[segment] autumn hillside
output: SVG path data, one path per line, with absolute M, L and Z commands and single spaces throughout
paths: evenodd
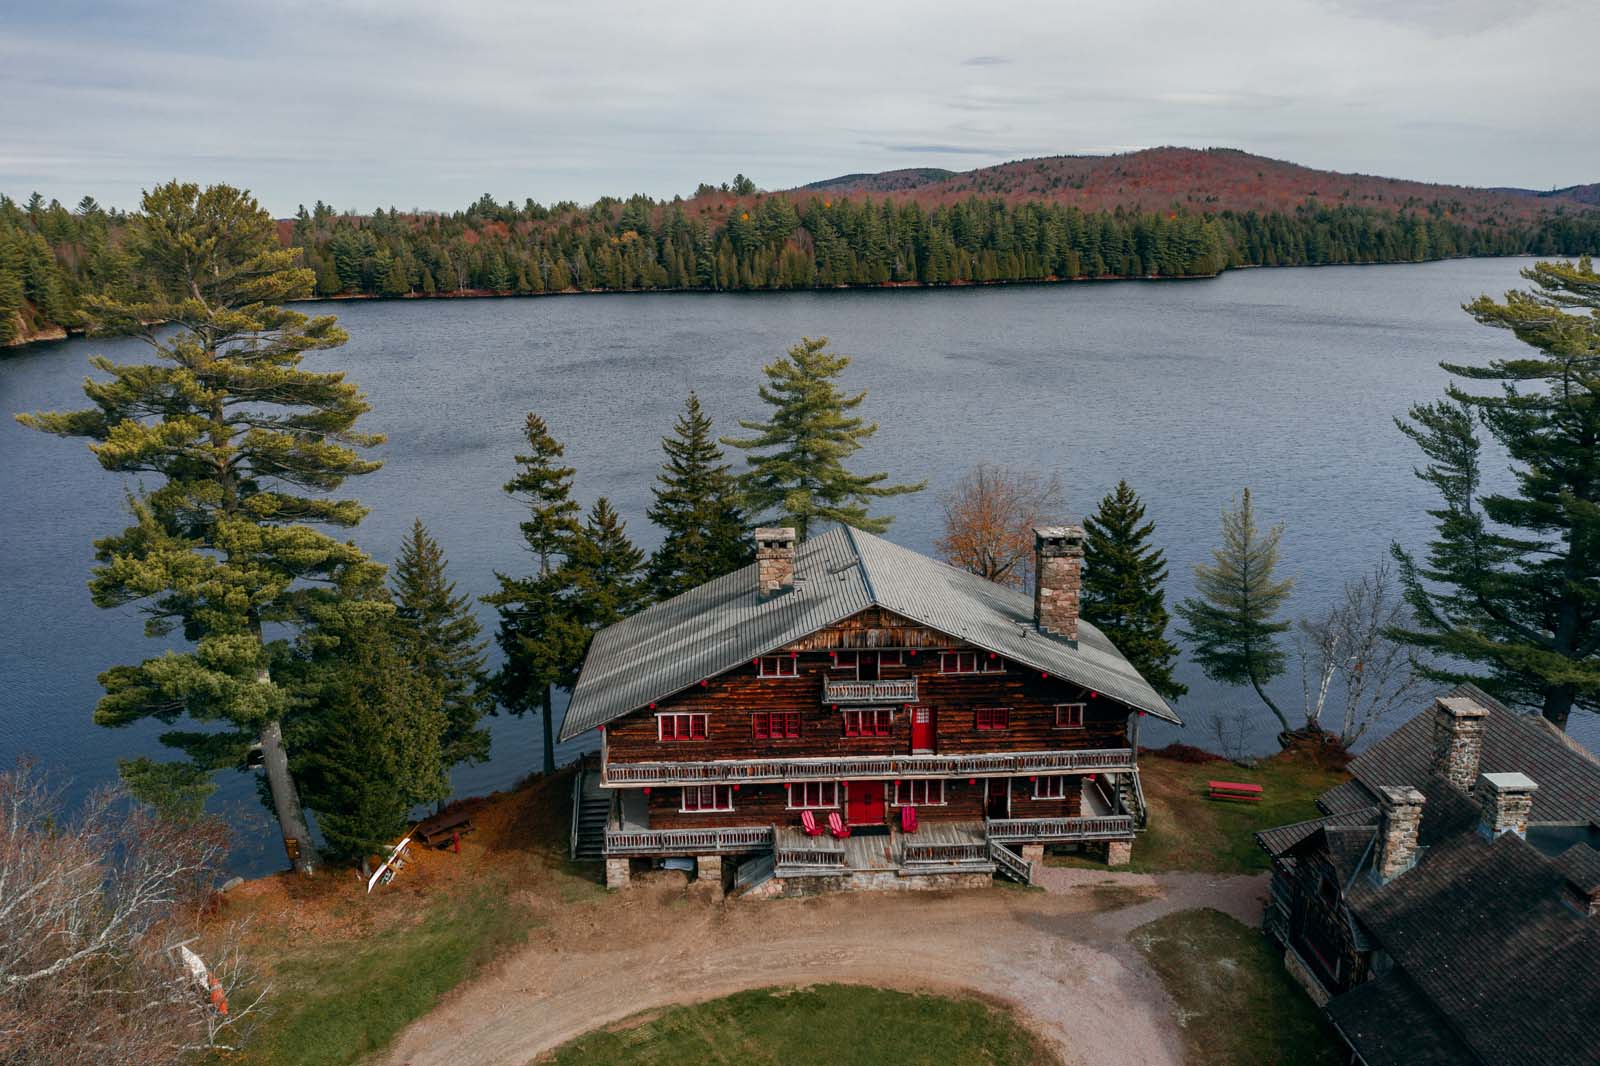
M 1562 206 L 1581 210 L 1599 199 L 1597 186 L 1577 186 L 1551 194 L 1519 189 L 1483 189 L 1320 170 L 1231 149 L 1158 148 L 1107 156 L 1060 156 L 1016 161 L 959 173 L 929 169 L 888 171 L 881 174 L 856 174 L 806 185 L 792 194 L 805 196 L 823 192 L 914 198 L 925 206 L 953 203 L 975 195 L 1017 201 L 1046 200 L 1094 212 L 1122 207 L 1157 212 L 1178 203 L 1194 211 L 1289 211 L 1313 198 L 1327 206 L 1359 206 L 1387 210 L 1419 208 L 1438 202 L 1472 214 L 1474 222 L 1490 218 L 1529 220 Z

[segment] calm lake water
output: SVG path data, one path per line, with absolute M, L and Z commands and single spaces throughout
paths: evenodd
M 804 335 L 826 335 L 855 359 L 846 384 L 870 392 L 863 411 L 883 426 L 856 464 L 904 480 L 929 479 L 928 492 L 885 501 L 893 539 L 927 553 L 938 531 L 937 495 L 980 459 L 1059 473 L 1079 514 L 1124 477 L 1144 496 L 1171 564 L 1171 601 L 1191 593 L 1191 569 L 1218 541 L 1219 510 L 1245 485 L 1252 488 L 1262 520 L 1285 523 L 1284 570 L 1296 578 L 1292 615 L 1321 612 L 1346 578 L 1377 563 L 1392 540 L 1419 547 L 1428 535 L 1426 488 L 1411 475 L 1419 455 L 1391 422 L 1412 403 L 1437 398 L 1448 381 L 1439 360 L 1480 362 L 1518 349 L 1511 336 L 1474 325 L 1459 304 L 1515 286 L 1524 260 L 1496 259 L 1415 265 L 1236 271 L 1208 281 L 781 294 L 677 294 L 313 305 L 307 311 L 338 313 L 352 342 L 308 364 L 345 368 L 375 405 L 364 428 L 388 434 L 382 471 L 349 484 L 372 512 L 355 537 L 386 562 L 417 515 L 443 543 L 461 591 L 490 592 L 495 568 L 522 573 L 531 562 L 519 549 L 517 508 L 501 493 L 528 409 L 540 412 L 567 446 L 581 500 L 608 495 L 646 549 L 657 536 L 644 517 L 664 435 L 693 387 L 724 433 L 759 413 L 759 367 Z M 78 406 L 89 354 L 142 359 L 137 343 L 77 339 L 0 356 L 0 764 L 30 754 L 81 789 L 114 778 L 117 757 L 161 751 L 155 724 L 111 732 L 91 724 L 99 670 L 155 653 L 134 612 L 95 610 L 85 588 L 93 537 L 123 525 L 119 478 L 101 471 L 81 444 L 25 431 L 10 418 L 17 411 Z M 468 794 L 507 786 L 539 765 L 537 720 L 497 719 L 492 762 L 456 772 L 456 790 Z M 1145 742 L 1211 743 L 1210 717 L 1222 710 L 1259 706 L 1249 692 L 1211 685 L 1186 663 L 1179 676 L 1192 687 L 1178 708 L 1191 727 L 1146 729 Z M 282 852 L 255 802 L 251 777 L 225 774 L 216 803 L 245 824 L 236 865 L 250 873 L 278 866 Z M 1300 705 L 1299 677 L 1292 669 L 1272 690 L 1287 708 Z M 1276 728 L 1262 709 L 1253 747 L 1268 750 Z M 1575 731 L 1594 748 L 1594 723 L 1582 720 Z

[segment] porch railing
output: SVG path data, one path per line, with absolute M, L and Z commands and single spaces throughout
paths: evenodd
M 917 678 L 904 679 L 863 681 L 824 680 L 822 703 L 835 704 L 879 703 L 890 704 L 914 703 L 917 699 Z
M 1028 819 L 991 819 L 986 822 L 986 832 L 989 840 L 1004 843 L 1010 842 L 1047 841 L 1063 842 L 1131 838 L 1134 833 L 1134 819 L 1127 815 L 1110 816 Z
M 772 847 L 774 834 L 771 826 L 646 830 L 608 829 L 605 838 L 605 850 L 608 855 L 660 854 L 664 853 L 701 854 L 748 851 Z
M 601 784 L 614 787 L 712 783 L 777 782 L 832 778 L 883 779 L 927 777 L 980 776 L 1065 771 L 1131 770 L 1134 766 L 1132 749 L 1121 748 L 951 755 L 925 754 L 916 755 L 660 762 L 607 762 Z
M 1031 884 L 1033 880 L 1033 864 L 1023 859 L 1003 844 L 991 838 L 988 842 L 989 855 L 1002 873 L 1023 884 Z
M 925 866 L 951 867 L 965 864 L 990 862 L 986 843 L 977 841 L 966 843 L 919 843 L 907 838 L 903 845 L 903 864 L 909 869 Z

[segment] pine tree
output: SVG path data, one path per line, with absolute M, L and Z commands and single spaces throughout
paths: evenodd
M 1194 572 L 1200 597 L 1186 599 L 1176 607 L 1188 628 L 1179 631 L 1191 644 L 1193 657 L 1210 679 L 1228 684 L 1250 684 L 1287 733 L 1291 730 L 1287 718 L 1262 687 L 1283 672 L 1286 658 L 1277 640 L 1292 624 L 1275 620 L 1292 587 L 1292 580 L 1275 581 L 1283 525 L 1274 526 L 1263 536 L 1256 527 L 1250 491 L 1246 488 L 1237 507 L 1222 511 L 1223 545 L 1214 551 L 1215 565 L 1196 564 Z
M 291 726 L 298 754 L 293 761 L 308 806 L 314 810 L 329 853 L 336 858 L 359 863 L 366 874 L 367 857 L 390 846 L 406 830 L 415 807 L 444 800 L 449 790 L 441 741 L 449 726 L 438 679 L 415 666 L 399 638 L 399 629 L 386 619 L 349 627 L 343 619 L 333 618 L 330 628 L 316 631 L 304 644 L 307 707 Z
M 713 437 L 711 419 L 705 415 L 696 395 L 691 391 L 683 414 L 676 421 L 673 435 L 661 440 L 666 458 L 653 491 L 655 501 L 647 516 L 665 535 L 648 563 L 648 585 L 656 599 L 668 598 L 744 566 L 753 558 L 744 516 L 738 504 L 736 481 Z
M 1437 488 L 1444 506 L 1431 511 L 1438 529 L 1422 565 L 1397 545 L 1393 549 L 1417 624 L 1395 634 L 1446 659 L 1428 669 L 1429 676 L 1451 680 L 1472 678 L 1501 699 L 1536 711 L 1563 730 L 1574 708 L 1600 712 L 1600 278 L 1587 257 L 1576 263 L 1541 262 L 1522 273 L 1537 288 L 1508 293 L 1503 303 L 1482 296 L 1466 308 L 1480 323 L 1510 330 L 1534 352 L 1480 366 L 1442 364 L 1456 378 L 1500 383 L 1499 392 L 1480 396 L 1453 385 L 1446 401 L 1414 407 L 1400 428 L 1419 445 L 1430 462 L 1417 475 Z M 1511 459 L 1516 494 L 1481 492 L 1479 424 L 1491 434 Z M 1487 668 L 1487 678 L 1450 665 L 1450 661 Z
M 353 428 L 369 405 L 343 374 L 300 369 L 305 352 L 341 346 L 347 338 L 331 316 L 309 318 L 280 304 L 312 295 L 313 272 L 293 267 L 298 251 L 279 247 L 272 217 L 247 194 L 227 186 L 198 187 L 174 182 L 148 192 L 123 238 L 150 299 L 136 304 L 101 295 L 85 302 L 93 328 L 141 337 L 155 356 L 149 363 L 118 364 L 99 356 L 91 364 L 109 378 L 85 382 L 89 410 L 19 416 L 23 424 L 64 436 L 89 438 L 95 458 L 108 470 L 142 477 L 145 486 L 130 495 L 134 524 L 95 543 L 98 566 L 89 585 L 96 605 L 108 608 L 141 605 L 150 636 L 181 633 L 194 648 L 105 671 L 95 721 L 112 727 L 151 717 L 167 723 L 186 717 L 212 729 L 166 735 L 206 770 L 241 764 L 252 739 L 260 744 L 273 806 L 295 868 L 309 874 L 316 858 L 282 739 L 282 720 L 297 698 L 270 671 L 281 645 L 270 634 L 306 626 L 315 612 L 363 616 L 388 610 L 362 598 L 382 581 L 382 569 L 356 547 L 313 526 L 353 527 L 365 514 L 358 502 L 332 496 L 346 478 L 379 468 L 356 451 L 382 441 Z
M 553 687 L 564 680 L 586 644 L 586 634 L 571 605 L 570 570 L 564 565 L 581 533 L 577 518 L 579 507 L 570 497 L 573 468 L 559 465 L 565 448 L 553 438 L 542 418 L 530 412 L 524 427 L 530 451 L 514 458 L 521 470 L 503 488 L 508 494 L 528 505 L 528 517 L 519 525 L 526 545 L 538 564 L 534 574 L 519 578 L 496 572 L 501 590 L 482 599 L 499 610 L 500 620 L 496 638 L 505 660 L 491 682 L 500 704 L 518 716 L 538 707 L 543 717 L 544 772 L 554 772 Z
M 1115 490 L 1102 499 L 1095 514 L 1084 521 L 1086 535 L 1082 609 L 1084 618 L 1098 627 L 1160 695 L 1173 700 L 1188 690 L 1172 676 L 1180 649 L 1165 637 L 1170 617 L 1165 605 L 1166 564 L 1163 551 L 1148 544 L 1155 524 L 1145 521 L 1145 507 L 1126 481 L 1120 481 Z
M 586 633 L 581 649 L 576 650 L 563 681 L 567 686 L 574 684 L 589 642 L 595 632 L 635 613 L 647 603 L 648 591 L 643 579 L 644 554 L 629 539 L 622 521 L 605 497 L 600 497 L 591 510 L 566 565 L 576 613 Z
M 488 690 L 481 627 L 471 611 L 471 597 L 455 595 L 455 584 L 446 578 L 447 563 L 441 548 L 418 518 L 402 546 L 393 577 L 397 636 L 409 662 L 437 685 L 446 724 L 440 745 L 444 770 L 465 762 L 484 762 L 489 756 L 490 736 L 478 723 L 493 706 Z
M 770 422 L 740 421 L 739 426 L 758 435 L 748 438 L 723 437 L 721 443 L 749 451 L 749 470 L 739 478 L 741 491 L 749 512 L 795 528 L 803 539 L 813 521 L 835 521 L 878 534 L 887 530 L 892 518 L 870 516 L 868 506 L 870 500 L 920 491 L 927 483 L 884 485 L 888 474 L 855 475 L 843 465 L 879 427 L 851 414 L 864 400 L 866 392 L 846 397 L 834 381 L 851 362 L 850 357 L 827 352 L 828 338 L 803 340 L 763 370 L 769 382 L 759 389 L 762 401 L 774 408 Z

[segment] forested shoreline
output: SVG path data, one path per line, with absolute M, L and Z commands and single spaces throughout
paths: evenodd
M 277 225 L 279 236 L 315 274 L 315 297 L 415 298 L 623 291 L 746 291 L 1208 277 L 1230 268 L 1416 262 L 1465 256 L 1576 255 L 1600 251 L 1600 212 L 1552 212 L 1531 223 L 1494 216 L 1467 222 L 1450 202 L 1392 212 L 1366 207 L 1305 203 L 1291 212 L 1088 212 L 1054 202 L 977 197 L 928 209 L 912 199 L 761 194 L 737 182 L 730 191 L 704 187 L 693 199 L 604 198 L 589 206 L 498 203 L 486 195 L 462 212 L 423 214 L 380 209 L 368 215 L 343 214 L 320 202 Z M 0 345 L 44 339 L 80 326 L 85 296 L 138 296 L 121 240 L 128 216 L 85 198 L 71 210 L 36 193 L 25 204 L 0 196 Z

